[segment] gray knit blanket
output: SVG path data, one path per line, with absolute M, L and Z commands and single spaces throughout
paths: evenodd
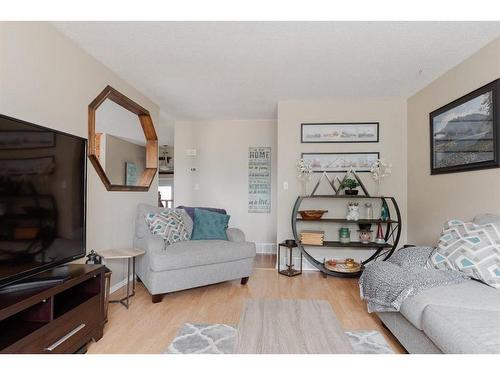
M 437 270 L 427 266 L 427 261 L 434 249 L 430 247 L 410 247 L 399 249 L 388 261 L 377 261 L 367 264 L 359 280 L 361 298 L 366 301 L 369 312 L 399 311 L 404 300 L 425 290 L 440 286 L 460 283 L 466 281 L 470 277 L 460 272 L 449 270 Z

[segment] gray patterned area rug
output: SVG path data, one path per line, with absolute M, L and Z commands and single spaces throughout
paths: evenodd
M 234 350 L 235 341 L 237 330 L 233 326 L 222 324 L 201 324 L 185 323 L 178 332 L 176 336 L 165 352 L 167 354 L 232 354 Z M 359 330 L 355 331 L 345 331 L 356 354 L 393 354 L 393 351 L 387 343 L 381 333 L 375 330 Z

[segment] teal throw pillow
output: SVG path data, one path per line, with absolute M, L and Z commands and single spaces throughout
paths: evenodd
M 201 209 L 195 208 L 194 213 L 194 225 L 191 240 L 228 240 L 226 232 L 230 216 Z

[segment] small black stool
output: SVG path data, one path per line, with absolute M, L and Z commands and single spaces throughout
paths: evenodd
M 288 240 L 283 242 L 278 245 L 278 255 L 277 253 L 278 260 L 278 273 L 286 276 L 291 277 L 296 276 L 302 274 L 302 268 L 303 256 L 301 251 L 300 253 L 300 270 L 296 270 L 292 267 L 294 266 L 293 261 L 293 249 L 297 247 L 296 241 L 292 240 Z M 281 264 L 280 266 L 281 258 L 281 247 L 284 247 L 289 250 L 288 259 L 285 265 L 286 269 L 281 270 Z

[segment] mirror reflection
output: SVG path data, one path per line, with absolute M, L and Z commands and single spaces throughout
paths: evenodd
M 107 99 L 96 109 L 95 120 L 95 133 L 96 155 L 111 184 L 115 185 L 138 186 L 142 175 L 146 168 L 146 140 L 138 116 L 112 101 Z

